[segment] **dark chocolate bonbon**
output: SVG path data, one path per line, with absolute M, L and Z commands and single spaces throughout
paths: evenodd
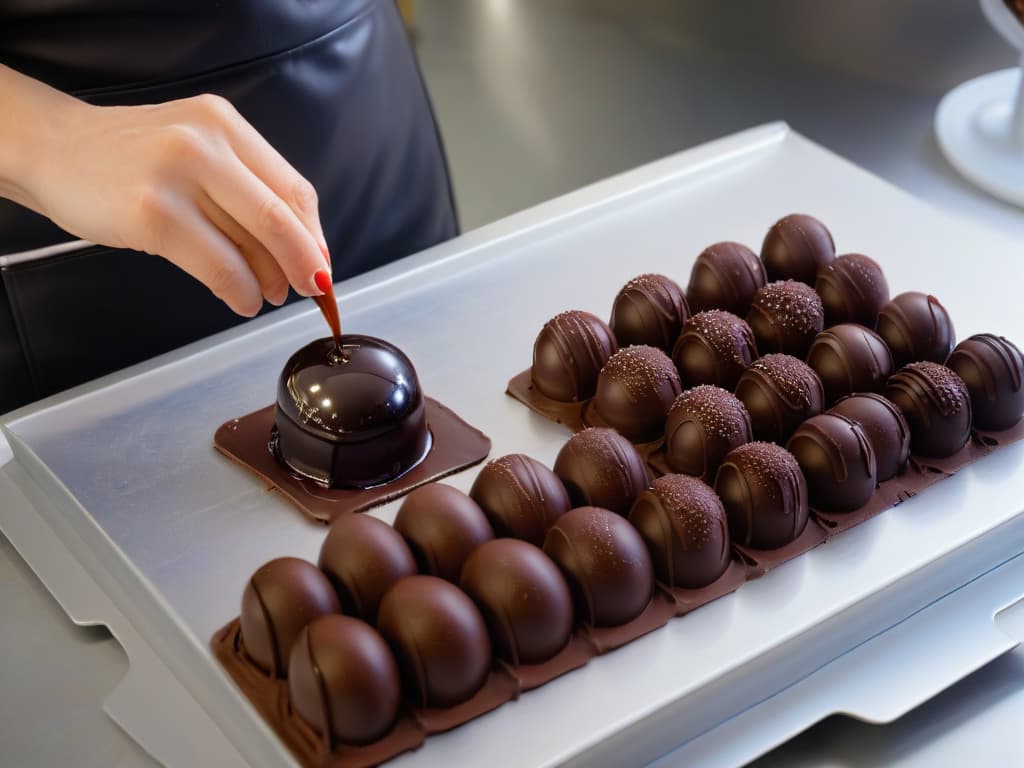
M 754 337 L 749 325 L 741 318 L 723 310 L 710 310 L 693 315 L 685 324 L 673 349 L 672 358 L 685 385 L 689 387 L 701 384 L 711 384 L 732 391 L 742 373 L 758 355 Z
M 708 247 L 698 256 L 692 269 L 689 283 L 686 292 L 691 311 L 696 313 L 714 309 L 724 310 L 741 317 L 746 315 L 756 291 L 767 283 L 763 265 L 758 256 L 746 246 L 733 242 L 719 242 Z
M 697 477 L 708 483 L 713 483 L 716 472 L 724 456 L 734 448 L 753 439 L 750 417 L 743 403 L 730 392 L 712 385 L 699 385 L 683 392 L 674 402 L 669 411 L 665 432 L 665 461 L 672 471 Z
M 891 354 L 888 347 L 878 334 L 863 325 L 852 323 L 843 323 L 826 329 L 815 337 L 806 358 L 807 363 L 817 373 L 822 384 L 826 404 L 832 404 L 842 397 L 853 393 L 880 392 L 895 369 Z
M 673 280 L 661 274 L 643 274 L 629 281 L 614 298 L 609 326 L 612 330 L 620 347 L 635 345 L 648 345 L 670 352 L 683 324 L 690 315 L 690 310 L 682 290 Z
M 788 441 L 786 448 L 797 460 L 807 484 L 809 504 L 816 509 L 828 512 L 850 512 L 866 504 L 875 491 L 877 484 L 877 470 L 874 452 L 870 442 L 859 424 L 840 414 L 824 413 L 813 417 L 801 424 Z
M 649 485 L 644 462 L 633 444 L 611 428 L 587 428 L 569 438 L 557 455 L 553 470 L 565 486 L 573 506 L 598 506 L 626 516 L 635 498 Z
M 791 434 L 804 420 L 822 412 L 824 401 L 822 385 L 817 375 L 806 363 L 792 356 L 781 354 L 771 354 L 757 360 L 744 372 L 736 386 L 735 395 L 742 401 L 750 416 L 753 434 L 756 439 L 784 444 Z
M 895 404 L 902 412 L 910 428 L 912 452 L 925 457 L 940 458 L 949 456 L 961 449 L 970 438 L 972 419 L 971 401 L 967 386 L 962 378 L 945 366 L 928 361 L 909 364 L 898 370 L 889 380 L 884 391 L 884 396 Z
M 578 402 L 592 397 L 596 387 L 598 374 L 607 360 L 618 348 L 612 331 L 604 321 L 590 313 L 578 310 L 570 310 L 559 314 L 546 323 L 538 335 L 534 345 L 531 375 L 534 386 L 547 397 L 560 402 Z
M 909 363 L 925 361 L 944 364 L 955 344 L 955 330 L 949 313 L 936 297 L 920 292 L 912 291 L 897 295 L 880 310 L 875 330 L 890 348 L 896 369 Z
M 789 280 L 768 283 L 756 293 L 746 319 L 753 333 L 759 354 L 784 353 L 803 358 L 816 335 L 823 329 L 824 315 L 821 300 L 812 288 L 801 282 Z
M 830 263 L 835 258 L 835 246 L 831 234 L 822 222 L 811 216 L 803 214 L 790 214 L 777 221 L 770 229 L 762 244 L 761 255 L 768 281 L 792 279 L 814 286 L 818 269 Z
M 996 431 L 1008 429 L 1020 421 L 1024 412 L 1024 356 L 1018 348 L 1006 338 L 992 334 L 977 334 L 958 344 L 945 364 L 964 380 L 970 394 L 973 423 L 979 429 Z
M 649 346 L 632 346 L 620 350 L 609 359 L 598 377 L 597 390 L 591 405 L 595 416 L 605 425 L 614 428 L 631 441 L 640 443 L 655 440 L 662 434 L 668 409 L 681 390 L 679 374 L 669 357 L 662 350 Z
M 482 468 L 471 489 L 470 496 L 480 506 L 498 537 L 511 537 L 523 539 L 539 546 L 551 525 L 570 508 L 570 499 L 560 479 L 549 468 L 532 458 L 521 454 L 510 454 L 491 461 Z

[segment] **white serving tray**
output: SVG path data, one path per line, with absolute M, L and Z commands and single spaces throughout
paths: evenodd
M 206 764 L 213 749 L 219 764 L 288 765 L 291 760 L 207 650 L 210 635 L 238 612 L 242 587 L 253 570 L 270 558 L 289 554 L 315 560 L 324 531 L 210 447 L 217 424 L 272 402 L 278 372 L 291 351 L 325 330 L 316 308 L 300 305 L 5 417 L 3 427 L 12 454 L 0 472 L 0 526 L 76 621 L 107 623 L 125 645 L 132 666 L 106 708 L 159 759 L 172 764 Z M 426 391 L 490 434 L 496 455 L 522 451 L 550 464 L 568 434 L 502 394 L 508 378 L 528 365 L 534 336 L 547 318 L 566 308 L 583 308 L 606 316 L 618 287 L 642 271 L 661 271 L 685 285 L 694 257 L 711 242 L 730 238 L 757 247 L 770 224 L 789 211 L 811 212 L 829 224 L 840 250 L 869 253 L 884 266 L 893 293 L 918 288 L 940 296 L 956 322 L 960 337 L 991 330 L 1024 341 L 1018 245 L 927 206 L 793 133 L 783 124 L 771 124 L 702 146 L 605 181 L 339 285 L 345 330 L 387 337 L 411 355 Z M 999 451 L 932 489 L 725 598 L 449 734 L 430 738 L 423 749 L 397 759 L 396 765 L 548 765 L 569 762 L 644 764 L 699 738 L 704 743 L 724 725 L 967 583 L 1024 551 L 1024 443 Z M 964 673 L 1014 645 L 983 627 Z M 188 740 L 181 721 L 167 729 L 168 700 L 191 708 Z M 821 700 L 822 716 L 847 705 L 836 696 Z M 449 481 L 468 491 L 475 469 Z M 375 513 L 390 521 L 397 504 Z M 915 689 L 920 697 L 935 687 L 935 680 Z

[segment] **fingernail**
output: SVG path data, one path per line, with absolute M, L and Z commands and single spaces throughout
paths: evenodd
M 331 274 L 325 269 L 319 269 L 314 275 L 314 284 L 321 294 L 325 294 L 331 290 L 332 286 Z

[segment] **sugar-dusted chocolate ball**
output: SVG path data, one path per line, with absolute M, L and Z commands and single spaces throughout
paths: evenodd
M 479 546 L 467 560 L 461 576 L 460 586 L 476 603 L 488 626 L 495 654 L 511 664 L 538 664 L 548 660 L 564 648 L 568 641 L 574 624 L 572 599 L 568 585 L 559 569 L 543 551 L 530 543 L 514 539 L 497 539 Z
M 831 263 L 819 268 L 814 286 L 823 304 L 826 327 L 842 323 L 857 323 L 874 329 L 881 307 L 890 300 L 888 284 L 880 266 L 871 257 L 854 253 L 837 256 Z
M 770 282 L 756 293 L 746 319 L 753 333 L 759 355 L 782 353 L 803 358 L 814 338 L 823 329 L 824 315 L 821 301 L 814 289 L 801 282 L 790 280 Z
M 757 360 L 746 370 L 736 386 L 735 394 L 743 403 L 750 415 L 753 434 L 756 439 L 784 444 L 800 423 L 809 418 L 822 412 L 824 403 L 824 395 L 821 383 L 817 375 L 806 363 L 792 356 L 781 354 L 771 354 Z
M 519 538 L 540 546 L 551 525 L 570 508 L 570 499 L 560 479 L 547 467 L 531 457 L 521 454 L 510 454 L 490 461 L 480 471 L 469 494 L 483 511 L 497 536 Z
M 240 627 L 245 654 L 261 669 L 277 677 L 283 677 L 287 674 L 288 655 L 294 642 L 305 625 L 319 616 L 339 612 L 341 608 L 335 591 L 325 575 L 310 562 L 292 557 L 284 557 L 270 561 L 259 568 L 250 579 L 243 592 L 240 616 Z
M 296 713 L 331 745 L 336 741 L 343 744 L 360 745 L 372 742 L 386 734 L 397 718 L 402 699 L 400 672 L 391 651 L 384 640 L 371 626 L 356 618 L 334 614 L 313 619 L 301 632 L 291 650 L 288 671 L 289 702 Z
M 377 628 L 393 651 L 412 701 L 419 707 L 450 707 L 469 699 L 484 685 L 491 668 L 491 647 L 485 622 L 475 604 L 462 590 L 444 579 L 426 575 L 417 575 L 401 579 L 390 588 L 381 601 Z
M 572 310 L 558 314 L 545 324 L 535 341 L 531 374 L 533 384 L 542 394 L 554 400 L 564 402 L 577 402 L 592 397 L 596 387 L 598 374 L 607 360 L 618 348 L 612 331 L 604 321 L 590 313 L 578 310 Z
M 835 256 L 835 246 L 831 234 L 824 224 L 815 218 L 804 214 L 790 214 L 777 221 L 769 230 L 762 244 L 761 255 L 768 281 L 792 279 L 814 286 L 818 269 L 832 262 Z
M 742 318 L 722 310 L 709 310 L 694 315 L 686 322 L 673 350 L 672 358 L 686 387 L 704 384 L 711 384 L 731 391 L 744 370 L 758 355 L 754 336 L 749 326 Z
M 649 346 L 634 346 L 621 349 L 608 360 L 598 378 L 597 391 L 591 404 L 596 414 L 604 424 L 616 430 L 633 442 L 647 442 L 657 439 L 663 432 L 668 408 L 681 391 L 679 375 L 670 358 L 662 350 Z
M 902 411 L 894 404 L 880 394 L 870 393 L 860 393 L 840 399 L 828 412 L 846 417 L 860 425 L 871 444 L 875 455 L 878 483 L 884 482 L 901 473 L 906 467 L 910 451 L 910 430 Z
M 734 448 L 753 439 L 750 417 L 743 403 L 732 393 L 712 385 L 699 385 L 681 393 L 670 408 L 665 431 L 665 461 L 674 472 L 697 477 L 707 483 L 713 483 L 718 467 L 726 454 Z
M 809 505 L 824 512 L 848 512 L 860 508 L 869 501 L 877 486 L 877 470 L 875 456 L 871 443 L 859 424 L 839 414 L 825 413 L 813 417 L 801 424 L 788 441 L 786 448 L 796 459 L 807 482 Z
M 939 458 L 949 456 L 961 449 L 971 437 L 972 413 L 969 391 L 963 379 L 944 365 L 925 361 L 906 365 L 890 377 L 883 394 L 901 410 L 910 428 L 912 452 L 926 457 Z
M 708 247 L 698 256 L 692 270 L 686 294 L 692 312 L 696 313 L 714 309 L 724 310 L 741 317 L 746 314 L 756 291 L 766 283 L 764 268 L 758 256 L 746 246 L 733 242 L 719 242 Z
M 650 602 L 653 588 L 653 572 L 650 556 L 640 535 L 624 518 L 609 511 L 594 507 L 579 507 L 568 512 L 551 528 L 545 540 L 543 550 L 556 564 L 564 575 L 572 593 L 577 615 L 583 622 L 597 627 L 621 625 L 639 616 Z
M 319 565 L 337 590 L 344 613 L 362 618 L 372 624 L 376 618 L 379 603 L 385 591 L 399 579 L 416 573 L 416 563 L 403 537 L 389 525 L 376 518 L 362 514 L 346 514 L 334 519 L 320 550 Z
M 997 431 L 1008 429 L 1020 421 L 1024 412 L 1024 355 L 1009 339 L 992 334 L 980 334 L 969 337 L 957 346 L 945 364 L 964 380 L 970 394 L 973 422 L 978 429 Z
M 761 549 L 775 549 L 791 542 L 800 536 L 808 522 L 808 501 L 806 481 L 795 458 L 781 446 L 773 443 L 753 442 L 734 449 L 725 459 L 717 474 L 714 488 L 726 511 L 732 541 L 739 545 Z
M 690 310 L 682 290 L 673 280 L 661 274 L 643 274 L 629 281 L 620 291 L 614 300 L 609 324 L 620 347 L 635 345 L 648 345 L 670 352 L 684 322 L 690 315 Z
M 493 539 L 494 534 L 484 512 L 472 498 L 454 487 L 440 483 L 429 483 L 414 490 L 402 502 L 394 522 L 394 528 L 405 539 L 416 561 L 419 571 L 457 583 L 464 562 L 471 552 L 484 542 Z
M 947 310 L 935 297 L 924 293 L 911 291 L 897 295 L 880 310 L 875 330 L 886 343 L 892 353 L 894 364 L 897 369 L 909 363 L 927 361 L 941 364 L 945 362 L 955 345 L 955 332 L 952 320 Z
M 723 574 L 730 561 L 730 542 L 727 516 L 718 495 L 700 479 L 684 475 L 668 474 L 655 480 L 650 488 L 641 494 L 631 509 L 628 519 L 644 540 L 650 554 L 656 577 L 667 586 L 693 589 L 709 585 Z
M 851 323 L 844 323 L 828 328 L 816 336 L 806 357 L 807 364 L 817 373 L 822 384 L 826 404 L 835 403 L 839 398 L 853 393 L 880 392 L 895 369 L 889 348 L 878 334 L 862 325 Z
M 644 462 L 634 445 L 612 428 L 587 428 L 569 438 L 557 456 L 553 470 L 566 487 L 573 506 L 598 506 L 626 516 L 635 498 L 649 485 Z

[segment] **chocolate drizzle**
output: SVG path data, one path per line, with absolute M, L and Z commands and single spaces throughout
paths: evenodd
M 633 445 L 612 428 L 587 428 L 571 437 L 560 450 L 554 465 L 554 471 L 564 483 L 573 506 L 595 506 L 605 508 L 622 515 L 627 514 L 636 496 L 647 487 L 647 476 L 643 460 Z
M 686 298 L 677 284 L 669 278 L 658 274 L 643 274 L 629 281 L 615 298 L 612 309 L 610 325 L 620 346 L 647 345 L 668 351 L 678 336 L 682 325 L 690 314 Z
M 533 382 L 542 393 L 551 399 L 566 402 L 576 402 L 593 396 L 598 374 L 607 360 L 619 348 L 610 328 L 593 314 L 577 310 L 570 310 L 557 315 L 545 324 L 537 338 L 534 347 L 532 374 Z
M 690 386 L 701 384 L 711 384 L 731 390 L 744 370 L 757 356 L 756 343 L 751 329 L 744 320 L 728 312 L 717 310 L 709 310 L 692 316 L 685 324 L 673 350 L 672 358 L 683 380 Z
M 746 320 L 754 334 L 758 351 L 762 355 L 769 353 L 785 353 L 803 358 L 816 334 L 823 329 L 824 313 L 821 300 L 816 292 L 809 285 L 793 280 L 785 280 L 766 284 L 756 293 Z
M 842 415 L 829 413 L 810 418 L 798 428 L 787 444 L 787 449 L 794 455 L 806 479 L 810 505 L 828 511 L 851 511 L 864 505 L 871 497 L 877 485 L 877 468 L 874 452 L 864 432 L 858 424 Z
M 720 242 L 706 248 L 698 257 L 692 270 L 686 294 L 692 311 L 697 313 L 714 309 L 724 310 L 739 316 L 746 315 L 756 291 L 766 283 L 764 268 L 756 254 L 746 246 L 733 242 Z
M 955 332 L 950 315 L 935 296 L 913 291 L 897 295 L 881 309 L 877 321 L 876 330 L 889 347 L 897 368 L 913 362 L 927 361 L 937 363 L 944 363 L 955 345 Z
M 1009 339 L 991 334 L 979 334 L 966 339 L 954 349 L 946 364 L 964 380 L 970 393 L 973 421 L 976 427 L 987 430 L 1002 430 L 1010 428 L 1024 416 L 1024 355 Z
M 757 360 L 746 370 L 737 385 L 735 394 L 744 404 L 750 415 L 754 436 L 758 439 L 784 443 L 802 421 L 823 411 L 824 398 L 822 386 L 815 372 L 805 363 L 792 356 L 780 354 L 771 354 Z
M 570 506 L 569 498 L 560 480 L 551 470 L 531 457 L 520 454 L 510 454 L 491 461 L 482 468 L 469 494 L 484 512 L 498 537 L 511 537 L 523 539 L 540 546 L 548 529 Z
M 970 436 L 972 417 L 970 397 L 966 383 L 950 369 L 932 362 L 920 362 L 906 365 L 889 378 L 884 395 L 900 408 L 910 428 L 912 451 L 923 456 L 940 458 L 953 454 L 965 444 Z

